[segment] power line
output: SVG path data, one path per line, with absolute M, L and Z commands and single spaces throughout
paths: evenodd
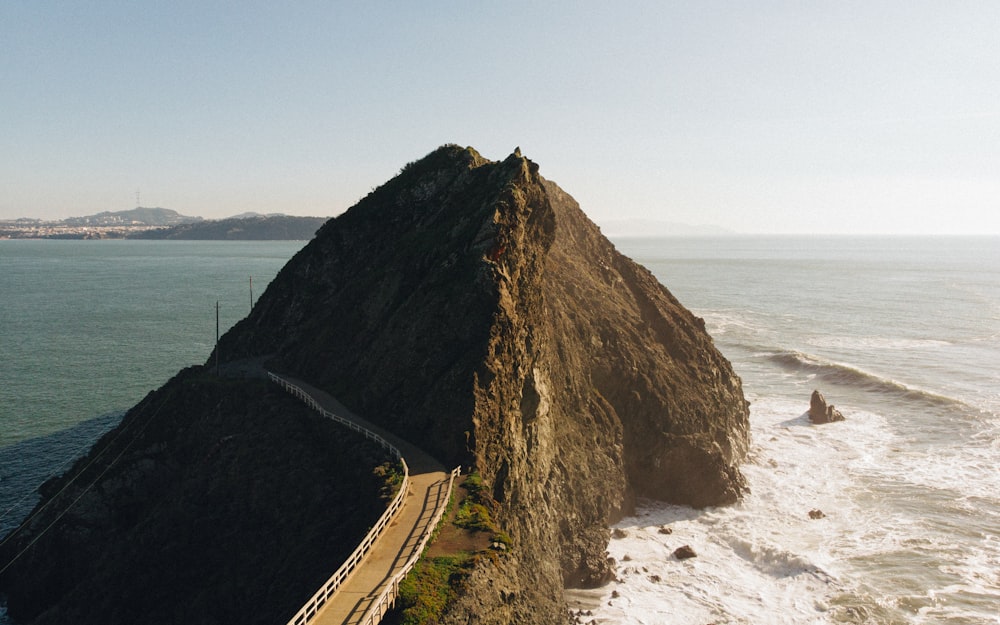
M 70 465 L 78 460 L 83 451 L 94 446 L 95 442 L 88 442 L 75 449 L 70 458 L 63 463 L 56 469 L 50 473 L 46 479 L 47 480 L 56 475 L 62 474 Z M 9 508 L 0 514 L 0 522 L 7 518 L 9 514 L 19 507 L 25 500 L 32 496 L 33 492 L 29 492 L 24 495 Z M 0 543 L 0 548 L 6 542 L 6 539 Z
M 0 576 L 4 573 L 57 523 L 81 498 L 89 492 L 118 461 L 138 439 L 145 430 L 159 414 L 166 402 L 160 404 L 160 405 L 128 443 L 90 484 L 85 487 L 81 493 L 38 534 L 0 570 Z M 80 471 L 57 493 L 0 543 L 1 548 L 32 521 L 50 504 L 56 500 L 74 481 L 85 473 L 124 433 L 129 427 L 127 425 L 104 449 Z
M 36 510 L 0 542 L 0 549 L 22 528 L 27 526 L 51 504 L 55 502 L 58 498 L 64 492 L 110 449 L 114 446 L 118 439 L 124 435 L 135 421 L 133 420 L 122 428 L 108 444 L 104 447 L 54 495 L 47 500 L 43 505 Z M 76 458 L 72 458 L 67 464 L 76 460 Z

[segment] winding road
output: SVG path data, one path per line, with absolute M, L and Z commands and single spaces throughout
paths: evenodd
M 393 504 L 355 553 L 290 621 L 289 625 L 321 624 L 328 625 L 376 625 L 395 601 L 399 582 L 416 562 L 447 505 L 458 469 L 449 473 L 441 464 L 418 448 L 349 411 L 329 394 L 298 379 L 270 373 L 270 378 L 327 416 L 393 448 L 404 461 L 409 473 L 398 509 L 394 511 Z

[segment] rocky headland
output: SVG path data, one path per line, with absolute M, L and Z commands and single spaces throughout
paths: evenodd
M 704 322 L 685 309 L 648 271 L 620 254 L 566 192 L 540 175 L 538 166 L 516 151 L 501 162 L 485 159 L 473 149 L 447 145 L 413 163 L 322 229 L 281 271 L 247 317 L 222 338 L 217 354 L 223 363 L 261 361 L 328 391 L 357 413 L 420 446 L 448 466 L 460 465 L 478 471 L 499 525 L 510 537 L 510 548 L 495 557 L 478 559 L 441 616 L 440 623 L 560 623 L 566 619 L 563 588 L 601 585 L 614 575 L 606 551 L 611 524 L 632 510 L 640 497 L 702 507 L 735 502 L 747 488 L 738 466 L 749 446 L 748 410 L 739 379 L 706 332 Z M 184 549 L 184 537 L 203 542 L 203 511 L 172 491 L 179 471 L 197 494 L 224 476 L 233 482 L 232 506 L 216 516 L 236 515 L 229 538 L 253 546 L 264 536 L 276 546 L 254 556 L 253 568 L 270 573 L 239 580 L 204 569 L 205 582 L 197 592 L 185 584 L 160 584 L 131 574 L 98 578 L 107 597 L 155 596 L 160 610 L 205 594 L 236 604 L 244 597 L 268 594 L 279 573 L 295 570 L 304 551 L 356 539 L 346 528 L 322 536 L 287 525 L 306 522 L 297 505 L 337 511 L 339 484 L 359 483 L 353 517 L 362 526 L 379 515 L 371 469 L 381 461 L 376 452 L 365 461 L 345 456 L 337 433 L 296 435 L 310 420 L 255 380 L 221 380 L 198 368 L 156 392 L 166 414 L 118 455 L 106 454 L 108 468 L 61 490 L 73 472 L 45 487 L 47 497 L 67 497 L 93 484 L 48 532 L 43 513 L 14 542 L 14 548 L 40 538 L 0 580 L 0 585 L 24 619 L 47 623 L 79 613 L 96 588 L 86 580 L 88 568 L 112 551 L 126 560 L 107 564 L 107 570 L 132 571 L 155 555 L 157 575 L 177 580 L 202 551 Z M 266 440 L 222 465 L 190 465 L 190 459 L 208 460 L 242 440 L 259 442 L 261 422 L 271 423 Z M 245 614 L 205 612 L 198 623 L 263 622 L 248 604 Z M 329 485 L 330 492 L 309 492 L 289 503 L 277 494 L 312 480 Z M 287 617 L 317 586 L 303 581 L 299 603 L 289 599 Z M 245 402 L 233 405 L 211 394 L 229 388 Z M 229 425 L 194 440 L 193 433 L 219 421 Z M 143 423 L 140 404 L 122 424 Z M 73 566 L 52 565 L 63 552 Z M 174 537 L 170 551 L 159 547 L 165 537 Z M 328 554 L 327 574 L 340 563 Z M 304 446 L 317 456 L 296 457 Z M 262 410 L 276 419 L 251 418 Z M 97 471 L 82 461 L 75 470 Z M 267 487 L 266 505 L 256 490 Z

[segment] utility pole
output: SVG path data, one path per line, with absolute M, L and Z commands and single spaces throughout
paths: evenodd
M 216 361 L 216 376 L 220 375 L 219 374 L 219 309 L 219 302 L 217 299 L 216 306 L 216 345 L 215 349 Z
M 252 275 L 249 276 L 250 299 L 250 311 L 252 314 L 253 302 L 253 290 Z

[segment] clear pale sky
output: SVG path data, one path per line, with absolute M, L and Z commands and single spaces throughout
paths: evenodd
M 409 163 L 444 143 L 471 145 L 488 158 L 502 159 L 518 146 L 597 221 L 631 218 L 718 225 L 748 233 L 1000 233 L 1000 1 L 669 2 L 375 2 L 55 1 L 5 0 L 0 3 L 0 218 L 58 218 L 134 208 L 138 189 L 141 203 L 214 219 L 248 211 L 311 215 L 337 215 Z

